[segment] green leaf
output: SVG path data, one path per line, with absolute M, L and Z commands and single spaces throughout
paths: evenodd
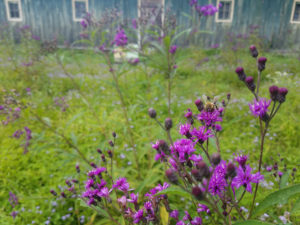
M 279 190 L 272 193 L 265 198 L 255 209 L 252 215 L 253 216 L 255 216 L 263 212 L 270 207 L 277 204 L 284 202 L 291 197 L 296 194 L 299 194 L 300 192 L 300 184 L 298 184 L 285 188 L 283 188 Z
M 286 172 L 285 172 L 282 176 L 280 180 L 280 189 L 285 188 L 287 186 L 289 175 L 289 171 L 288 171 Z
M 295 214 L 295 213 L 300 211 L 300 198 L 298 198 L 295 203 L 291 211 L 291 214 Z
M 244 221 L 235 223 L 232 225 L 271 225 L 271 223 L 261 222 L 263 221 L 251 220 L 247 220 L 249 221 Z
M 163 194 L 167 194 L 178 195 L 186 198 L 190 198 L 191 197 L 190 193 L 189 193 L 184 190 L 177 187 L 170 187 L 166 189 L 157 193 L 155 196 L 161 195 Z

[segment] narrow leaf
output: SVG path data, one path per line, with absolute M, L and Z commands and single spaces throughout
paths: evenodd
M 271 225 L 271 223 L 261 222 L 263 221 L 251 220 L 247 220 L 249 221 L 244 221 L 235 223 L 232 225 Z

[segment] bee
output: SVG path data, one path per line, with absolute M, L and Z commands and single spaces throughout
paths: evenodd
M 211 112 L 218 109 L 217 102 L 219 98 L 219 96 L 215 96 L 212 100 L 209 96 L 203 95 L 202 98 L 203 99 L 205 104 L 204 103 L 204 108 L 206 111 L 210 111 Z

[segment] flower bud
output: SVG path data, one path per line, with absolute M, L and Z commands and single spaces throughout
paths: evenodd
M 103 155 L 102 153 L 101 158 L 104 163 L 106 162 L 106 158 L 104 154 Z
M 80 182 L 76 179 L 72 179 L 72 182 L 74 183 L 78 183 Z
M 75 169 L 76 167 L 76 172 L 79 173 L 80 173 L 80 168 L 79 164 L 76 164 Z
M 91 162 L 90 165 L 95 168 L 97 168 L 96 164 L 93 162 Z
M 198 98 L 195 102 L 195 104 L 200 112 L 204 109 L 204 105 L 202 101 L 199 99 Z
M 263 71 L 265 68 L 265 64 L 267 60 L 267 58 L 265 57 L 260 57 L 258 60 L 258 69 L 259 71 Z
M 278 97 L 279 89 L 277 86 L 274 85 L 269 87 L 270 96 L 273 101 L 276 101 Z
M 199 200 L 203 200 L 203 198 L 204 196 L 202 191 L 200 187 L 196 186 L 192 188 L 192 194 Z
M 228 93 L 227 96 L 227 100 L 229 101 L 231 97 L 231 93 Z
M 196 167 L 200 173 L 201 178 L 202 177 L 209 178 L 210 174 L 210 172 L 208 167 L 204 161 L 201 161 L 197 163 L 196 166 Z
M 102 154 L 102 150 L 101 149 L 97 149 L 97 152 L 100 154 Z
M 157 113 L 156 112 L 153 108 L 150 108 L 148 111 L 149 116 L 154 119 L 155 118 L 156 118 Z
M 163 140 L 159 140 L 158 143 L 158 148 L 159 152 L 164 152 L 165 154 L 169 154 L 170 152 L 169 146 L 168 146 L 167 142 Z
M 68 180 L 66 180 L 65 182 L 70 188 L 72 186 L 71 182 Z
M 63 192 L 61 192 L 61 197 L 66 198 L 66 194 Z
M 165 174 L 169 181 L 174 184 L 178 184 L 178 178 L 176 174 L 175 170 L 171 169 L 169 169 L 165 171 Z
M 112 135 L 115 139 L 116 137 L 116 132 L 112 132 Z
M 219 153 L 213 153 L 211 157 L 211 160 L 212 162 L 215 166 L 219 164 L 221 160 L 221 157 Z
M 238 76 L 241 81 L 245 81 L 246 77 L 246 73 L 245 75 L 243 67 L 237 67 L 235 71 L 236 72 Z
M 249 49 L 252 56 L 252 57 L 256 58 L 258 56 L 258 52 L 255 45 L 251 45 Z
M 111 150 L 108 150 L 108 154 L 111 159 L 113 156 L 113 154 Z
M 196 180 L 200 182 L 202 179 L 201 172 L 200 174 L 199 170 L 195 169 L 193 169 L 192 168 L 191 173 Z
M 237 173 L 236 174 L 236 169 L 233 163 L 228 163 L 226 170 L 226 176 L 232 178 L 234 178 L 235 177 Z
M 53 196 L 57 196 L 57 194 L 54 190 L 50 190 L 50 192 Z
M 111 147 L 114 147 L 114 144 L 112 140 L 111 140 L 108 142 Z
M 165 121 L 165 128 L 166 130 L 170 130 L 172 128 L 173 124 L 172 119 L 170 118 L 166 118 Z
M 288 92 L 288 89 L 283 87 L 281 88 L 279 88 L 278 100 L 281 104 L 282 103 L 285 101 L 285 98 Z
M 255 83 L 254 85 L 254 80 L 252 76 L 248 76 L 247 78 L 246 76 L 245 82 L 250 91 L 254 92 L 256 87 Z

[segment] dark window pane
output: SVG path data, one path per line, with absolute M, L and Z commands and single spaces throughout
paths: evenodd
M 293 21 L 300 21 L 300 3 L 296 3 L 295 8 L 293 19 Z
M 220 1 L 221 5 L 223 5 L 219 8 L 218 19 L 221 19 L 226 20 L 230 19 L 231 11 L 231 4 L 233 3 L 226 1 Z
M 86 4 L 85 2 L 77 1 L 75 1 L 75 17 L 78 18 L 83 18 L 87 11 Z
M 18 3 L 13 2 L 9 2 L 9 8 L 10 18 L 20 18 L 20 15 Z

